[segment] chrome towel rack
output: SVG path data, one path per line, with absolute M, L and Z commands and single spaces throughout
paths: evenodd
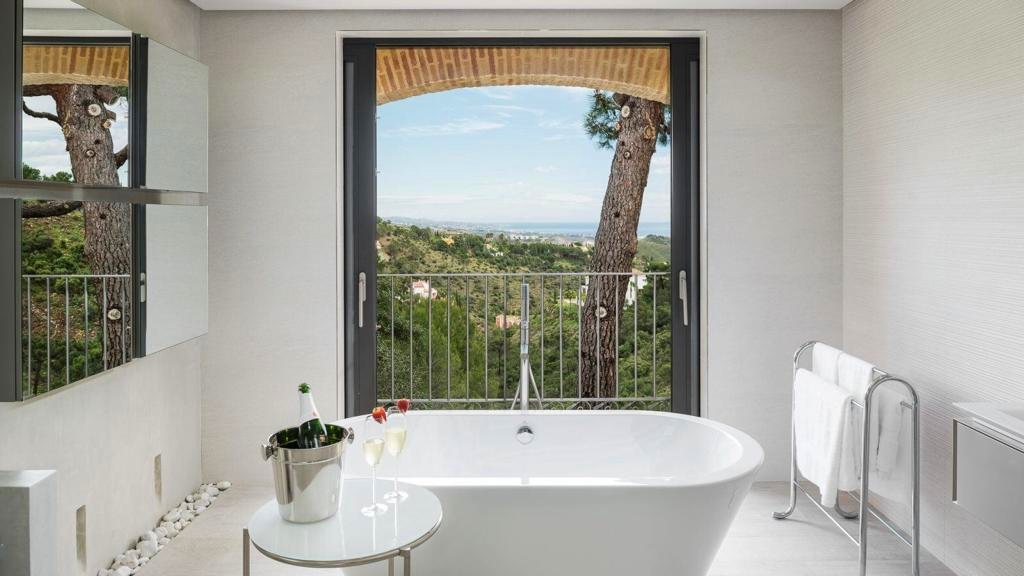
M 797 490 L 801 491 L 838 528 L 859 548 L 859 576 L 867 576 L 868 530 L 867 515 L 873 516 L 892 533 L 911 548 L 911 568 L 913 576 L 920 576 L 920 440 L 919 423 L 920 403 L 916 390 L 908 381 L 875 368 L 872 382 L 865 394 L 863 405 L 855 400 L 853 404 L 863 410 L 864 420 L 861 450 L 861 462 L 860 497 L 849 495 L 859 502 L 859 512 L 850 512 L 842 509 L 837 499 L 835 509 L 838 514 L 847 519 L 858 518 L 858 537 L 854 535 L 841 524 L 818 502 L 811 496 L 801 484 L 796 458 L 795 417 L 791 424 L 791 471 L 789 508 L 785 511 L 773 513 L 773 517 L 780 520 L 788 518 L 795 510 L 797 502 Z M 912 455 L 910 484 L 912 524 L 909 538 L 869 504 L 870 475 L 868 466 L 871 442 L 871 429 L 869 416 L 874 405 L 874 395 L 880 386 L 891 381 L 903 385 L 911 400 L 901 402 L 903 409 L 911 411 L 912 441 Z M 794 381 L 803 355 L 817 344 L 824 344 L 817 341 L 809 341 L 799 347 L 793 355 L 793 375 Z

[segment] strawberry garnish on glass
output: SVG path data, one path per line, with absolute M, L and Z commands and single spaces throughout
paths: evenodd
M 411 406 L 411 400 L 405 398 L 397 400 L 396 405 L 400 412 L 404 414 L 408 411 Z
M 383 407 L 377 406 L 379 407 L 374 408 L 371 415 L 378 423 L 382 424 L 386 421 L 387 417 L 386 411 Z

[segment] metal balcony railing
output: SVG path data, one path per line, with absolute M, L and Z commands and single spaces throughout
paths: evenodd
M 63 275 L 22 275 L 22 306 L 23 394 L 26 399 L 127 362 L 131 353 L 128 321 L 131 311 L 131 288 L 128 275 L 100 275 L 67 274 Z
M 530 354 L 542 405 L 546 408 L 612 408 L 670 410 L 671 398 L 671 335 L 668 272 L 629 272 L 625 273 L 563 272 L 531 273 L 511 272 L 507 273 L 435 273 L 379 274 L 377 284 L 377 392 L 379 404 L 406 396 L 424 407 L 451 409 L 498 408 L 510 405 L 519 379 L 520 283 L 530 285 Z M 601 370 L 595 370 L 596 386 L 584 381 L 582 337 L 587 323 L 584 314 L 589 290 L 597 291 L 614 285 L 616 306 L 600 308 L 592 323 L 598 336 L 593 342 L 598 364 L 613 362 L 614 386 L 600 384 Z M 602 330 L 607 344 L 600 345 Z

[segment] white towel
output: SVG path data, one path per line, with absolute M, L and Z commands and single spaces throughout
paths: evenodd
M 812 371 L 819 376 L 828 381 L 834 383 L 838 383 L 838 360 L 842 354 L 840 350 L 825 344 L 817 343 L 812 346 Z
M 837 363 L 837 377 L 835 381 L 839 386 L 845 389 L 853 396 L 855 400 L 862 403 L 868 389 L 873 381 L 875 366 L 850 354 L 840 353 Z
M 840 470 L 839 489 L 845 491 L 859 490 L 861 471 L 861 460 L 863 425 L 863 411 L 859 409 L 852 409 L 844 432 Z M 867 391 L 873 381 L 874 371 L 873 365 L 856 357 L 841 352 L 837 360 L 837 378 L 836 383 L 862 405 Z M 877 412 L 873 411 L 872 424 L 872 446 L 877 446 Z
M 903 408 L 901 402 L 910 400 L 902 389 L 891 383 L 881 385 L 874 395 L 875 403 L 873 411 L 877 411 L 879 421 L 877 451 L 871 477 L 870 489 L 872 493 L 900 504 L 909 505 L 911 486 L 912 432 L 912 418 L 911 411 Z
M 874 396 L 876 406 L 873 411 L 878 415 L 878 428 L 872 432 L 877 434 L 877 447 L 875 467 L 879 472 L 890 473 L 895 470 L 901 454 L 900 447 L 902 434 L 906 420 L 909 420 L 909 411 L 905 416 L 903 407 L 904 395 L 898 391 L 888 388 L 890 382 L 879 386 Z
M 836 501 L 839 482 L 842 442 L 851 400 L 850 394 L 822 377 L 804 369 L 800 369 L 795 376 L 793 409 L 794 435 L 798 468 L 804 477 L 818 486 L 823 506 L 833 506 Z

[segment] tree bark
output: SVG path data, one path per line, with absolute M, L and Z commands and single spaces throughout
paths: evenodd
M 61 125 L 70 159 L 75 182 L 90 185 L 120 186 L 117 167 L 124 162 L 114 150 L 110 130 L 104 125 L 106 120 L 115 120 L 116 114 L 105 108 L 118 100 L 118 94 L 111 87 L 73 84 L 52 84 L 26 87 L 26 95 L 48 95 L 54 98 L 56 105 L 56 117 Z M 132 220 L 130 204 L 91 202 L 84 204 L 85 236 L 85 254 L 93 275 L 130 275 L 132 268 L 132 247 L 131 242 Z M 120 365 L 132 358 L 131 309 L 131 283 L 123 279 L 111 278 L 106 281 L 106 294 L 107 310 L 103 311 L 107 324 L 107 334 L 105 363 L 108 368 Z
M 615 94 L 616 101 L 629 113 L 620 114 L 618 136 L 603 204 L 591 262 L 591 270 L 600 273 L 628 273 L 618 275 L 590 276 L 583 310 L 582 329 L 580 340 L 582 397 L 610 398 L 615 396 L 617 384 L 616 361 L 617 352 L 616 327 L 624 304 L 629 278 L 637 248 L 637 228 L 652 157 L 656 149 L 658 129 L 663 122 L 663 107 L 661 103 L 631 96 Z
M 83 203 L 79 201 L 66 201 L 64 202 L 56 201 L 44 202 L 37 204 L 23 204 L 21 214 L 22 218 L 46 218 L 62 216 L 70 213 L 82 208 Z

